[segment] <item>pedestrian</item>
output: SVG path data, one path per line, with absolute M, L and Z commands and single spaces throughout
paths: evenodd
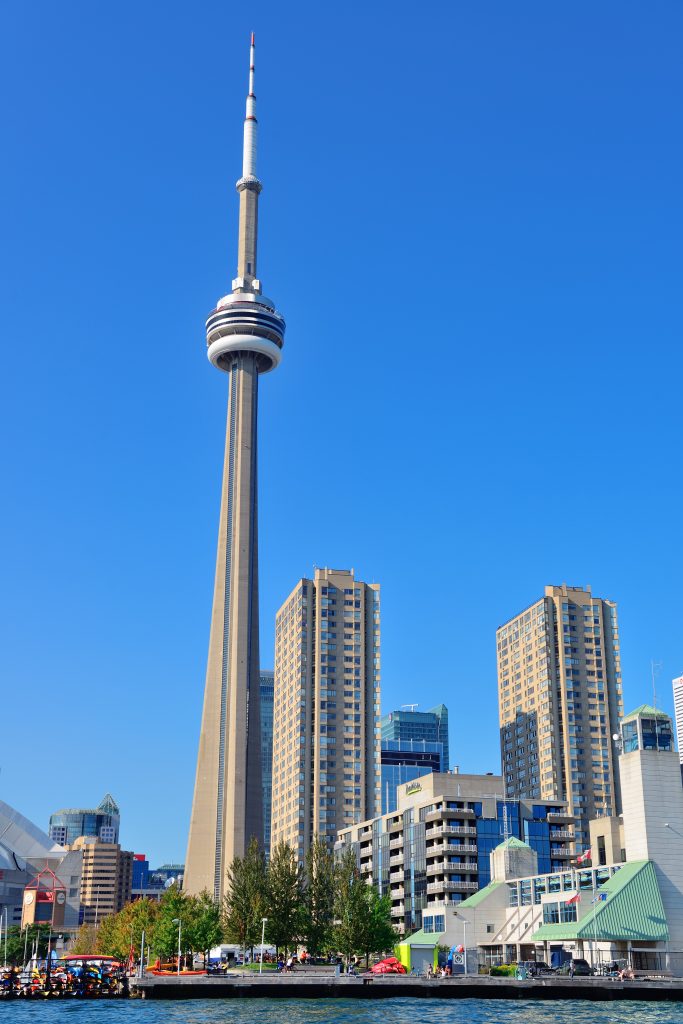
M 573 979 L 575 975 L 575 967 L 573 959 L 570 961 L 569 972 L 569 977 Z

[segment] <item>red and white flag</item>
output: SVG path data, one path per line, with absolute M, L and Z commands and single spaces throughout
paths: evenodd
M 582 854 L 577 857 L 577 863 L 579 864 L 584 863 L 589 860 L 591 860 L 591 854 L 592 852 L 590 848 Z
M 577 892 L 572 897 L 565 901 L 567 905 L 568 904 L 572 904 L 577 903 L 580 899 L 580 894 L 581 893 Z

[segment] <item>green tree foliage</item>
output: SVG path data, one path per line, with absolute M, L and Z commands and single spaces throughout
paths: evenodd
M 222 930 L 220 918 L 220 910 L 208 890 L 204 890 L 197 896 L 190 899 L 189 904 L 190 911 L 187 926 L 187 939 L 192 949 L 203 953 L 205 961 L 211 948 L 219 944 L 222 938 Z
M 168 962 L 177 954 L 179 925 L 174 921 L 181 920 L 181 950 L 184 951 L 191 946 L 189 933 L 192 915 L 190 899 L 175 885 L 171 885 L 164 893 L 158 905 L 158 910 L 151 928 L 150 944 L 153 951 L 163 962 Z
M 365 949 L 368 907 L 366 893 L 367 887 L 358 870 L 354 849 L 347 848 L 336 865 L 334 911 L 335 918 L 334 939 L 336 946 L 348 961 L 357 952 Z
M 306 857 L 304 907 L 302 931 L 309 953 L 317 956 L 329 950 L 332 942 L 334 918 L 335 871 L 334 858 L 327 845 L 320 836 L 315 836 Z
M 18 926 L 10 926 L 7 931 L 7 964 L 14 966 L 24 966 L 24 953 L 26 949 L 26 959 L 30 957 L 34 944 L 38 938 L 38 957 L 45 957 L 47 953 L 48 938 L 50 931 L 49 925 L 34 925 L 22 929 Z M 3 936 L 0 946 L 0 958 L 4 963 L 5 951 L 4 929 Z
M 142 931 L 146 932 L 146 944 L 150 943 L 154 928 L 160 912 L 161 904 L 147 899 L 142 899 L 128 903 L 118 914 L 102 918 L 96 932 L 96 952 L 127 960 L 132 946 L 135 959 L 139 957 Z M 94 952 L 92 949 L 82 952 Z
M 294 948 L 301 934 L 303 923 L 303 878 L 294 849 L 286 842 L 280 841 L 272 851 L 267 873 L 267 917 L 266 934 L 268 942 L 285 951 Z
M 391 897 L 387 894 L 380 896 L 374 887 L 366 885 L 366 901 L 367 913 L 362 943 L 360 947 L 366 958 L 366 966 L 369 966 L 369 957 L 371 953 L 378 953 L 382 954 L 392 952 L 399 939 L 398 935 L 391 922 Z
M 260 942 L 262 917 L 267 916 L 267 882 L 265 860 L 256 840 L 252 839 L 244 858 L 235 857 L 228 871 L 228 890 L 224 898 L 222 912 L 224 932 L 229 941 L 237 943 L 244 949 L 251 949 Z

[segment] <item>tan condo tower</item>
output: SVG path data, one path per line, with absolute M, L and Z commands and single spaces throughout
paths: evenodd
M 257 237 L 258 199 L 262 186 L 256 175 L 257 136 L 256 99 L 254 92 L 254 36 L 251 40 L 249 86 L 244 127 L 243 173 L 236 186 L 239 196 L 238 276 L 232 281 L 232 292 L 220 299 L 205 323 L 209 361 L 228 375 L 228 410 L 215 583 L 202 723 L 183 888 L 192 894 L 207 889 L 218 902 L 224 895 L 227 871 L 234 857 L 243 855 L 252 836 L 262 842 L 263 833 L 260 741 L 257 504 L 257 400 L 259 375 L 275 368 L 280 362 L 285 323 L 272 302 L 263 296 L 257 273 Z

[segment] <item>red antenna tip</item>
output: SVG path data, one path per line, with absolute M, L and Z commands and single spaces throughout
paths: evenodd
M 255 34 L 253 31 L 251 34 L 251 46 L 254 46 L 255 44 Z

